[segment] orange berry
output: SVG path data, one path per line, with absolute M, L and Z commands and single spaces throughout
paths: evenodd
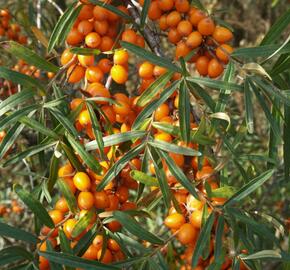
M 145 41 L 143 37 L 144 36 L 138 35 L 136 37 L 136 43 L 135 44 L 140 47 L 144 48 L 145 46 Z
M 93 243 L 93 245 L 99 250 L 101 250 L 103 245 L 103 237 L 102 235 L 98 235 L 94 238 Z
M 223 65 L 216 59 L 212 59 L 212 61 L 211 59 L 208 65 L 208 73 L 209 77 L 214 78 L 218 77 L 219 76 L 223 73 L 224 69 Z
M 87 92 L 93 97 L 99 97 L 110 98 L 111 96 L 110 92 L 109 91 L 103 84 L 98 82 L 93 82 L 95 83 L 91 83 L 87 88 L 86 92 Z M 107 104 L 107 101 L 94 101 L 98 104 Z
M 79 14 L 78 17 L 79 20 L 88 20 L 93 18 L 93 12 L 94 6 L 92 5 L 83 5 Z
M 65 65 L 71 61 L 75 55 L 72 53 L 71 53 L 70 49 L 65 49 L 62 54 L 61 56 L 60 63 L 61 61 L 61 65 Z
M 92 66 L 94 63 L 94 56 L 92 55 L 78 55 L 78 60 L 80 64 L 84 67 Z
M 63 225 L 63 230 L 66 236 L 70 239 L 72 239 L 72 235 L 71 235 L 74 228 L 77 222 L 75 219 L 68 219 Z
M 119 84 L 124 84 L 128 79 L 128 71 L 121 65 L 114 65 L 111 69 L 110 73 L 113 80 Z
M 120 247 L 118 243 L 113 239 L 109 239 L 107 244 L 109 249 L 114 252 L 118 252 L 120 249 Z
M 154 137 L 156 140 L 160 140 L 170 143 L 172 140 L 172 138 L 170 134 L 161 132 L 162 133 L 158 133 L 154 135 Z
M 101 40 L 100 49 L 103 53 L 104 52 L 112 50 L 112 48 L 114 44 L 114 42 L 112 38 L 108 36 L 103 36 Z
M 94 193 L 95 207 L 98 209 L 104 209 L 109 207 L 110 203 L 109 198 L 105 191 L 99 191 L 101 192 L 96 192 Z
M 169 106 L 165 103 L 161 104 L 156 110 L 154 116 L 155 120 L 158 121 L 164 117 L 168 116 L 170 112 L 170 110 Z
M 184 41 L 180 41 L 177 45 L 176 47 L 175 54 L 176 59 L 179 59 L 180 57 L 184 57 L 189 54 L 191 50 L 186 44 Z
M 192 29 L 192 24 L 187 20 L 183 20 L 178 23 L 177 30 L 181 36 L 187 36 L 191 33 L 193 28 Z
M 77 29 L 73 28 L 72 28 L 70 32 L 69 32 L 67 36 L 66 41 L 69 45 L 77 45 L 83 41 L 84 37 Z
M 177 30 L 176 28 L 171 28 L 168 33 L 168 39 L 171 43 L 176 44 L 180 41 L 182 37 L 181 36 Z
M 159 66 L 154 66 L 153 73 L 155 77 L 158 77 L 164 74 L 168 71 L 166 68 Z
M 208 178 L 214 173 L 214 169 L 212 167 L 208 166 L 204 166 L 200 171 L 197 171 L 196 176 L 196 180 L 208 179 L 209 180 Z
M 64 215 L 62 211 L 58 210 L 52 210 L 48 212 L 55 225 L 59 223 L 64 219 Z
M 216 51 L 216 55 L 219 59 L 220 60 L 224 62 L 224 63 L 228 63 L 230 56 L 230 55 L 233 51 L 233 49 L 230 45 L 226 44 L 223 44 L 217 48 Z
M 185 245 L 188 244 L 193 243 L 196 238 L 197 234 L 197 232 L 195 228 L 189 223 L 184 223 L 180 228 L 177 237 L 180 242 Z
M 212 19 L 210 18 L 206 18 L 202 19 L 198 24 L 198 28 L 197 26 L 199 32 L 203 35 L 208 36 L 213 34 L 215 29 L 215 25 Z
M 190 195 L 187 197 L 187 201 L 186 205 L 187 207 L 190 211 L 194 210 L 198 210 L 202 209 L 202 208 L 204 204 L 203 202 L 195 198 L 194 196 Z
M 153 1 L 152 3 L 151 1 L 148 11 L 148 15 L 149 19 L 154 20 L 152 21 L 157 20 L 162 16 L 162 10 L 160 9 L 157 1 Z
M 98 63 L 99 68 L 104 72 L 102 73 L 109 73 L 112 67 L 112 64 L 110 60 L 106 58 L 102 58 L 104 59 L 101 59 Z
M 117 190 L 116 189 L 116 194 L 118 197 L 120 203 L 123 203 L 127 201 L 129 197 L 129 191 L 127 187 L 123 186 L 119 186 Z
M 185 13 L 189 11 L 190 9 L 190 4 L 188 0 L 175 0 L 175 7 L 177 11 L 181 13 Z
M 74 184 L 72 179 L 70 178 L 64 178 L 63 180 L 67 185 L 70 189 L 73 194 L 76 192 L 76 188 Z
M 203 19 L 207 17 L 206 16 L 203 12 L 199 10 L 196 10 L 191 13 L 193 14 L 191 14 L 189 19 L 190 21 L 193 26 L 197 27 L 199 22 Z
M 82 256 L 83 258 L 91 260 L 96 260 L 98 257 L 98 251 L 99 251 L 92 243 L 92 246 L 91 244 Z
M 199 229 L 201 228 L 202 218 L 202 211 L 200 210 L 195 210 L 190 216 L 190 222 L 195 228 Z
M 96 20 L 94 23 L 94 27 L 93 25 L 95 32 L 96 32 L 100 35 L 103 36 L 108 33 L 109 28 L 109 24 L 106 20 L 100 21 Z
M 80 114 L 78 118 L 79 123 L 83 126 L 91 125 L 91 121 L 89 111 L 87 110 L 83 110 Z
M 67 71 L 68 82 L 71 83 L 77 83 L 83 79 L 85 75 L 85 68 L 79 65 L 75 66 L 70 66 Z
M 89 190 L 91 186 L 91 182 L 89 177 L 86 173 L 82 172 L 77 172 L 73 178 L 74 185 L 75 185 L 78 190 L 83 191 Z
M 198 157 L 193 157 L 191 163 L 192 166 L 195 171 L 199 170 L 198 169 Z M 204 167 L 210 165 L 210 164 L 207 158 L 205 157 L 203 158 L 202 159 L 201 166 Z
M 78 205 L 80 209 L 84 209 L 89 210 L 94 206 L 94 197 L 92 193 L 91 192 L 83 191 L 79 193 L 78 198 Z
M 139 72 L 139 76 L 142 78 L 148 79 L 152 77 L 153 76 L 154 66 L 154 65 L 147 61 L 145 62 L 143 62 L 140 66 L 138 72 Z
M 166 18 L 166 22 L 169 27 L 173 27 L 177 26 L 180 21 L 181 21 L 181 17 L 180 13 L 176 11 L 173 11 L 169 13 Z
M 170 11 L 174 6 L 174 0 L 159 0 L 157 1 L 158 3 L 158 7 L 163 11 Z
M 116 114 L 112 107 L 110 106 L 102 106 L 102 108 L 101 108 L 103 112 L 106 116 L 107 117 L 109 122 L 112 124 L 114 124 L 116 121 Z
M 68 212 L 69 210 L 69 209 L 66 199 L 63 197 L 62 197 L 56 202 L 55 207 L 55 209 L 60 211 L 64 213 Z
M 96 20 L 101 21 L 106 20 L 108 17 L 108 13 L 107 9 L 104 8 L 96 5 L 93 10 L 93 15 Z
M 94 25 L 93 27 L 93 23 L 87 20 L 82 20 L 84 21 L 79 22 L 78 27 L 77 29 L 79 33 L 80 33 L 84 36 L 85 36 L 91 32 L 92 32 Z
M 85 76 L 88 81 L 92 83 L 95 82 L 99 82 L 103 80 L 104 76 L 104 75 L 101 69 L 97 66 L 91 66 L 86 69 L 86 71 Z
M 168 28 L 167 20 L 167 16 L 166 15 L 162 15 L 160 18 L 159 23 L 159 28 L 164 31 Z
M 198 47 L 202 44 L 202 35 L 197 31 L 193 31 L 195 32 L 190 33 L 186 41 L 186 45 L 191 48 L 194 49 Z
M 102 254 L 102 250 L 99 250 L 97 254 L 98 261 L 99 259 L 100 261 L 100 258 L 102 263 L 107 264 L 111 263 L 113 259 L 113 256 L 109 249 L 106 249 L 104 254 L 102 258 L 102 260 L 101 258 Z
M 63 166 L 59 168 L 58 173 L 58 177 L 63 178 L 67 177 L 71 177 L 74 171 L 74 168 L 70 165 L 72 164 L 68 163 Z
M 173 229 L 178 229 L 186 222 L 185 218 L 182 214 L 178 213 L 174 213 L 168 216 L 167 216 L 164 222 L 164 223 L 168 228 Z
M 134 43 L 132 44 L 136 43 L 137 36 L 134 30 L 130 29 L 125 30 L 122 34 L 122 38 L 121 36 L 122 41 L 127 41 L 125 42 Z
M 115 64 L 123 65 L 127 64 L 129 57 L 129 55 L 127 51 L 123 49 L 115 51 L 113 58 L 114 65 Z
M 173 159 L 177 166 L 182 167 L 184 164 L 184 156 L 180 154 L 173 153 L 169 153 L 169 156 Z
M 130 104 L 130 100 L 125 94 L 121 93 L 118 93 L 114 94 L 114 99 L 117 101 L 122 101 L 126 103 Z
M 213 38 L 219 43 L 224 43 L 228 42 L 233 39 L 233 34 L 230 30 L 226 28 L 221 26 L 217 26 L 214 31 L 213 34 Z
M 93 48 L 98 48 L 101 43 L 101 38 L 99 34 L 95 32 L 90 32 L 92 33 L 87 34 L 85 38 L 85 43 L 88 47 Z
M 204 56 L 200 56 L 196 61 L 195 66 L 200 75 L 205 76 L 207 76 L 208 73 L 208 69 L 209 61 L 208 57 Z

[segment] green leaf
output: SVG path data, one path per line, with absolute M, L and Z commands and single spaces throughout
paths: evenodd
M 199 78 L 191 77 L 186 79 L 187 81 L 192 82 L 206 86 L 213 89 L 222 90 L 220 89 L 235 91 L 241 91 L 243 90 L 243 86 L 233 83 L 222 81 L 212 79 L 208 78 Z
M 114 145 L 121 144 L 121 143 L 144 137 L 147 133 L 148 132 L 142 131 L 129 131 L 127 132 L 109 135 L 105 137 L 103 137 L 104 145 L 104 147 L 112 146 Z M 85 145 L 86 150 L 89 151 L 99 149 L 98 146 L 98 144 L 95 140 L 90 142 Z
M 281 44 L 277 45 L 269 45 L 261 46 L 246 48 L 241 48 L 235 49 L 231 55 L 233 57 L 242 57 L 247 59 L 250 58 L 250 59 L 254 58 L 263 57 L 267 57 L 271 55 L 277 51 L 281 46 Z M 279 51 L 278 54 L 280 54 L 289 53 L 290 49 L 290 44 L 288 44 Z
M 78 236 L 87 228 L 91 221 L 94 213 L 95 209 L 92 209 L 89 211 L 82 217 L 80 219 L 76 224 L 73 229 L 72 233 L 72 237 L 74 237 L 74 238 Z
M 89 112 L 90 118 L 92 123 L 92 127 L 93 133 L 96 139 L 97 144 L 101 154 L 102 159 L 105 159 L 104 148 L 104 143 L 102 135 L 101 127 L 98 120 L 93 108 L 92 104 L 90 102 L 86 102 L 86 105 Z
M 283 148 L 284 169 L 285 178 L 285 182 L 289 182 L 290 176 L 290 150 L 289 152 L 290 146 L 290 139 L 289 141 L 290 135 L 290 106 L 285 105 L 284 108 L 284 118 L 285 116 L 284 124 L 284 128 L 283 137 L 284 141 Z
M 38 104 L 34 104 L 22 108 L 13 112 L 8 114 L 6 117 L 1 119 L 0 122 L 0 131 L 4 130 L 6 127 L 14 123 L 20 119 L 22 117 L 39 108 L 39 106 Z
M 170 152 L 182 155 L 189 156 L 201 156 L 201 153 L 191 148 L 187 147 L 179 146 L 175 144 L 166 142 L 161 140 L 152 140 L 154 141 L 149 141 L 149 144 L 154 147 L 156 147 L 167 152 Z
M 56 270 L 63 270 L 63 267 L 61 265 L 51 261 L 49 263 L 51 269 Z M 49 252 L 54 251 L 53 247 L 49 239 L 48 241 L 47 239 L 46 244 L 47 247 L 46 250 L 47 251 Z
M 130 51 L 135 55 L 140 57 L 156 65 L 167 68 L 169 70 L 175 72 L 182 72 L 182 70 L 171 62 L 172 61 L 167 58 L 158 56 L 157 55 L 138 46 L 127 42 L 121 41 L 121 46 Z
M 186 142 L 187 144 L 190 140 L 190 128 L 191 130 L 190 123 L 190 98 L 188 88 L 187 90 L 185 81 L 182 81 L 180 86 L 179 93 L 179 105 L 178 103 L 179 111 L 179 123 L 181 136 L 182 140 Z
M 34 96 L 34 92 L 30 90 L 24 90 L 22 91 L 17 93 L 10 96 L 6 99 L 1 102 L 0 105 L 0 116 L 4 115 L 4 114 L 12 109 L 14 109 L 20 104 L 30 99 Z
M 195 185 L 189 181 L 189 180 L 184 173 L 182 169 L 177 166 L 174 161 L 168 154 L 163 151 L 160 151 L 160 153 L 161 157 L 165 160 L 168 167 L 168 168 L 173 176 L 179 181 L 181 185 L 191 193 L 195 198 L 199 199 L 197 192 L 195 189 Z
M 254 130 L 254 121 L 253 110 L 252 95 L 250 91 L 250 86 L 248 81 L 246 78 L 244 85 L 245 106 L 246 120 L 247 128 L 249 133 L 252 134 L 253 134 Z
M 237 192 L 227 201 L 225 203 L 223 206 L 223 207 L 227 207 L 242 200 L 243 199 L 253 192 L 271 178 L 274 172 L 273 170 L 268 170 L 257 177 L 253 179 L 248 183 L 245 185 Z
M 36 216 L 41 222 L 50 228 L 54 228 L 54 224 L 51 218 L 48 213 L 44 207 L 38 200 L 33 197 L 31 193 L 23 189 L 23 187 L 18 184 L 17 184 L 15 185 L 14 186 L 14 190 L 19 197 L 28 207 Z
M 50 148 L 55 145 L 56 145 L 57 142 L 52 142 L 54 143 L 41 144 L 33 146 L 22 152 L 21 152 L 10 158 L 6 161 L 4 162 L 3 166 L 6 166 L 20 162 L 24 159 L 29 157 L 46 150 Z
M 145 144 L 143 143 L 141 144 L 140 144 L 131 149 L 116 162 L 114 164 L 107 172 L 100 183 L 97 187 L 98 192 L 99 191 L 105 188 L 105 186 L 115 178 L 120 172 L 129 162 L 132 159 L 139 155 L 143 150 L 145 146 Z
M 151 101 L 153 100 L 153 99 L 160 91 L 170 80 L 173 74 L 173 72 L 169 72 L 171 71 L 167 72 L 154 81 L 140 96 L 140 97 L 137 102 L 137 105 L 142 107 L 146 105 Z
M 139 129 L 143 122 L 147 117 L 151 116 L 153 112 L 171 96 L 174 92 L 179 87 L 180 81 L 176 81 L 173 83 L 163 91 L 158 99 L 156 99 L 147 105 L 139 114 L 135 120 L 132 126 L 132 129 L 137 130 L 135 129 Z
M 141 17 L 140 24 L 140 28 L 143 29 L 144 29 L 145 24 L 148 13 L 149 7 L 151 3 L 151 0 L 144 0 L 144 3 L 142 7 Z
M 113 215 L 116 219 L 116 220 L 120 222 L 124 228 L 132 234 L 136 236 L 140 239 L 147 241 L 154 244 L 160 245 L 164 244 L 164 240 L 156 236 L 139 225 L 137 221 L 129 215 L 124 212 L 118 211 L 114 211 Z
M 286 261 L 290 261 L 290 255 L 288 254 L 279 252 L 275 250 L 263 250 L 252 254 L 248 255 L 241 254 L 240 257 L 243 261 L 250 260 L 251 260 L 270 259 Z
M 219 216 L 218 217 L 216 230 L 215 239 L 214 252 L 214 256 L 215 258 L 219 258 L 222 254 L 223 241 L 224 227 L 225 223 L 224 222 L 224 217 L 221 215 Z
M 75 154 L 72 148 L 69 146 L 61 142 L 61 147 L 65 153 L 73 167 L 78 171 L 81 172 L 85 172 L 86 170 L 79 160 L 77 156 Z
M 73 47 L 75 48 L 71 48 L 70 51 L 71 53 L 79 55 L 98 55 L 102 52 L 98 49 L 87 48 Z
M 24 46 L 23 46 L 16 42 L 12 41 L 6 41 L 3 47 L 11 54 L 16 57 L 24 60 L 29 64 L 34 66 L 40 69 L 40 70 L 50 72 L 57 73 L 59 69 L 58 67 L 41 57 L 33 51 Z
M 162 193 L 165 204 L 168 209 L 170 207 L 170 203 L 172 196 L 167 180 L 164 170 L 163 163 L 162 164 L 161 154 L 159 150 L 153 147 L 150 147 L 148 152 L 150 156 L 154 166 L 156 176 L 158 180 L 160 189 Z
M 60 45 L 66 38 L 80 11 L 83 5 L 78 5 L 80 6 L 76 7 L 77 2 L 74 2 L 74 3 L 70 5 L 63 15 L 60 18 L 54 28 L 50 37 L 48 47 L 48 53 L 51 53 L 54 48 L 56 45 Z
M 47 188 L 50 193 L 51 193 L 56 182 L 58 177 L 58 176 L 59 158 L 54 154 L 53 154 L 50 161 L 49 175 L 47 183 Z M 56 147 L 57 152 L 58 151 L 58 147 Z
M 19 84 L 28 89 L 31 88 L 40 90 L 42 95 L 45 95 L 45 90 L 44 86 L 40 81 L 29 76 L 15 71 L 9 69 L 5 67 L 1 66 L 0 69 L 0 78 L 3 78 L 7 80 L 11 81 L 16 84 Z
M 226 198 L 230 198 L 237 190 L 237 188 L 230 186 L 225 185 L 221 187 L 213 190 L 211 192 L 211 197 Z
M 11 246 L 0 250 L 0 265 L 3 265 L 8 263 L 7 261 L 2 263 L 3 257 L 7 259 L 7 254 L 10 258 L 14 257 L 18 261 L 21 257 L 22 261 L 23 259 L 31 261 L 33 260 L 33 254 L 24 249 L 23 247 L 19 246 Z
M 73 253 L 69 239 L 68 239 L 63 231 L 63 230 L 60 229 L 59 232 L 60 246 L 62 252 L 70 254 L 74 254 Z
M 130 175 L 132 178 L 138 182 L 142 183 L 147 186 L 159 186 L 159 184 L 158 180 L 154 177 L 150 176 L 143 172 L 136 170 L 131 170 Z
M 101 167 L 100 165 L 94 157 L 94 156 L 87 152 L 86 151 L 81 143 L 73 138 L 73 136 L 68 133 L 67 132 L 66 136 L 69 142 L 72 147 L 79 155 L 85 164 L 91 169 L 95 172 L 98 173 L 101 171 Z
M 49 110 L 52 114 L 59 122 L 65 129 L 68 132 L 76 137 L 78 136 L 78 133 L 76 129 L 68 117 L 65 116 L 62 111 L 61 111 L 57 108 L 50 108 Z
M 108 265 L 101 263 L 97 261 L 89 260 L 69 254 L 62 253 L 58 252 L 50 251 L 43 252 L 39 251 L 38 254 L 46 258 L 50 261 L 66 266 L 69 266 L 75 268 L 80 268 L 88 270 L 109 270 L 122 269 L 112 265 Z
M 211 213 L 206 222 L 202 228 L 199 235 L 198 239 L 196 243 L 193 255 L 191 264 L 192 268 L 196 267 L 196 266 L 201 255 L 207 243 L 207 240 L 210 235 L 213 225 L 215 218 L 215 217 L 214 213 Z
M 78 208 L 77 209 L 77 204 L 76 197 L 75 197 L 67 183 L 63 180 L 59 179 L 57 182 L 57 185 L 65 199 L 71 212 L 75 214 L 76 213 Z
M 272 26 L 264 38 L 261 43 L 261 45 L 272 44 L 274 43 L 280 38 L 284 31 L 289 26 L 290 22 L 290 10 L 288 7 L 288 10 L 281 16 L 279 16 L 279 18 Z
M 22 241 L 24 241 L 31 244 L 36 244 L 38 240 L 38 238 L 34 235 L 21 229 L 16 228 L 4 223 L 0 222 L 0 235 L 3 237 L 7 237 Z

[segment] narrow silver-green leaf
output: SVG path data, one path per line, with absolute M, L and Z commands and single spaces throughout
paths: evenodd
M 76 213 L 77 211 L 77 202 L 75 197 L 67 183 L 63 180 L 59 179 L 57 182 L 58 187 L 60 190 L 60 191 L 66 200 L 69 208 L 72 213 Z
M 158 180 L 154 177 L 150 176 L 147 174 L 143 172 L 137 170 L 133 170 L 130 172 L 130 176 L 135 180 L 138 182 L 142 183 L 147 186 L 159 186 L 159 184 Z

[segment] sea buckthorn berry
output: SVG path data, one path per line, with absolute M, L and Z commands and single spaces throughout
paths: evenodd
M 208 69 L 209 61 L 208 57 L 204 56 L 200 56 L 196 61 L 195 66 L 200 75 L 205 76 L 207 76 L 208 73 Z
M 85 68 L 81 66 L 77 65 L 78 66 L 70 66 L 67 71 L 68 81 L 70 83 L 77 83 L 83 79 L 85 75 Z
M 64 215 L 62 211 L 58 210 L 52 210 L 48 212 L 55 225 L 59 223 L 64 219 Z
M 93 12 L 94 6 L 92 5 L 83 5 L 79 14 L 78 17 L 79 20 L 89 20 L 93 18 Z
M 61 61 L 61 65 L 65 65 L 69 63 L 71 60 L 72 62 L 72 60 L 75 55 L 69 50 L 71 49 L 65 49 L 62 54 L 61 56 L 60 63 Z
M 92 32 L 87 35 L 86 35 L 85 39 L 85 43 L 88 47 L 93 48 L 98 48 L 101 43 L 101 38 L 99 34 L 95 32 Z
M 91 182 L 89 177 L 86 173 L 82 172 L 77 172 L 73 178 L 74 185 L 75 185 L 78 190 L 83 191 L 89 190 L 91 186 Z
M 93 244 L 98 250 L 102 249 L 103 243 L 103 237 L 102 235 L 98 235 L 94 238 L 93 243 Z
M 63 180 L 65 183 L 70 189 L 73 194 L 76 192 L 76 188 L 73 182 L 72 178 L 64 178 Z
M 170 11 L 174 6 L 174 1 L 172 0 L 160 0 L 156 1 L 158 2 L 158 7 L 163 11 Z
M 174 213 L 170 215 L 165 219 L 164 223 L 168 228 L 173 229 L 178 229 L 186 222 L 185 218 L 182 214 L 178 213 Z
M 161 104 L 156 110 L 154 116 L 155 120 L 158 121 L 164 117 L 168 116 L 170 112 L 170 110 L 169 106 L 165 103 Z
M 62 197 L 56 202 L 55 207 L 55 209 L 60 211 L 64 213 L 68 212 L 69 210 L 69 209 L 66 199 L 63 197 Z
M 129 55 L 127 51 L 123 49 L 115 51 L 113 58 L 114 65 L 115 64 L 123 65 L 127 64 L 129 57 Z
M 134 30 L 130 29 L 125 30 L 122 34 L 122 38 L 121 36 L 122 41 L 124 41 L 135 44 L 137 39 L 137 36 Z
M 145 46 L 145 41 L 143 37 L 144 36 L 138 35 L 136 37 L 136 43 L 135 44 L 140 47 L 144 48 Z
M 99 192 L 95 192 L 94 195 L 95 207 L 98 209 L 104 209 L 109 207 L 110 205 L 109 197 L 108 196 L 105 191 L 101 191 Z
M 84 36 L 85 36 L 91 32 L 92 32 L 92 31 L 94 27 L 93 23 L 87 20 L 82 20 L 84 21 L 79 22 L 78 27 L 77 29 L 79 33 L 80 33 Z
M 212 167 L 208 166 L 204 166 L 199 172 L 198 170 L 196 174 L 196 178 L 197 180 L 201 180 L 205 179 L 210 180 L 211 175 L 214 173 L 214 169 Z
M 191 23 L 194 27 L 197 27 L 199 22 L 203 19 L 207 17 L 206 16 L 203 12 L 199 10 L 196 10 L 191 13 L 193 14 L 191 14 L 189 19 Z
M 159 19 L 162 15 L 162 10 L 160 9 L 157 1 L 153 1 L 152 3 L 151 1 L 148 11 L 148 15 L 149 19 L 153 20 L 154 21 Z
M 190 216 L 190 222 L 195 228 L 199 229 L 201 228 L 202 218 L 202 211 L 200 210 L 195 210 L 195 212 L 194 210 Z
M 155 133 L 154 137 L 156 140 L 160 140 L 170 143 L 172 140 L 172 138 L 170 134 L 161 132 L 156 134 Z
M 99 250 L 97 254 L 97 259 L 101 261 L 102 263 L 107 264 L 111 263 L 113 259 L 113 256 L 109 249 L 106 249 L 104 254 L 102 258 L 102 250 Z
M 70 239 L 72 239 L 72 232 L 77 222 L 75 219 L 68 219 L 63 225 L 63 230 L 66 236 Z
M 128 71 L 121 65 L 114 65 L 111 69 L 110 73 L 113 80 L 119 84 L 124 84 L 128 79 Z
M 214 78 L 218 77 L 219 76 L 223 73 L 224 69 L 223 65 L 216 59 L 212 59 L 212 61 L 211 59 L 208 65 L 208 73 L 209 77 Z
M 86 71 L 85 76 L 87 80 L 91 83 L 96 82 L 101 82 L 103 80 L 104 76 L 104 75 L 101 69 L 97 66 L 91 66 L 86 69 Z
M 184 57 L 188 55 L 189 54 L 191 50 L 186 44 L 184 41 L 180 41 L 177 45 L 176 47 L 175 54 L 176 59 L 179 59 L 180 57 Z
M 118 99 L 118 104 L 113 104 L 113 108 L 116 114 L 124 115 L 128 115 L 131 110 L 130 105 L 127 103 L 123 101 L 119 100 Z
M 80 114 L 78 118 L 79 123 L 83 126 L 91 125 L 91 121 L 89 111 L 87 110 L 83 110 Z
M 216 51 L 216 56 L 217 56 L 219 60 L 223 61 L 224 63 L 228 63 L 230 56 L 230 55 L 233 51 L 233 49 L 230 45 L 226 44 L 223 44 L 217 48 Z
M 63 178 L 67 177 L 71 177 L 74 171 L 74 168 L 70 165 L 72 164 L 68 163 L 63 166 L 59 168 L 58 173 L 58 177 Z
M 118 243 L 113 239 L 109 239 L 107 244 L 109 249 L 114 252 L 118 252 L 120 249 L 120 247 Z
M 200 158 L 196 157 L 193 157 L 191 161 L 191 164 L 194 170 L 197 171 L 198 169 L 198 164 L 199 160 L 198 159 Z M 205 157 L 201 158 L 200 156 L 201 167 L 209 166 L 210 165 L 209 160 Z
M 159 28 L 164 31 L 168 29 L 169 25 L 168 27 L 167 21 L 167 17 L 166 15 L 162 15 L 159 21 Z
M 109 73 L 112 67 L 113 66 L 111 61 L 109 59 L 105 58 L 101 59 L 98 63 L 99 68 L 104 72 L 102 73 Z
M 89 210 L 94 206 L 94 197 L 92 193 L 91 192 L 83 191 L 79 193 L 78 198 L 78 205 L 80 209 L 84 209 Z
M 84 67 L 92 66 L 94 63 L 94 56 L 92 55 L 78 55 L 78 60 L 80 64 Z
M 182 167 L 184 164 L 184 156 L 180 154 L 172 153 L 170 153 L 169 156 L 173 159 L 177 166 Z
M 87 92 L 93 97 L 99 97 L 110 98 L 111 96 L 110 92 L 109 91 L 103 84 L 98 82 L 93 82 L 95 83 L 91 83 L 87 88 L 86 92 Z M 107 101 L 96 101 L 98 100 L 94 101 L 98 104 L 107 104 Z
M 93 27 L 95 31 L 96 32 L 100 35 L 103 36 L 108 33 L 109 28 L 109 24 L 106 20 L 100 21 L 96 20 L 94 23 Z
M 93 15 L 96 20 L 101 21 L 106 20 L 108 17 L 108 11 L 104 8 L 99 6 L 95 6 L 93 10 Z
M 215 29 L 215 25 L 212 19 L 210 18 L 205 18 L 201 20 L 198 24 L 198 31 L 203 35 L 208 36 L 213 34 Z
M 233 37 L 233 33 L 228 29 L 224 27 L 220 26 L 217 26 L 215 29 L 214 33 L 213 31 L 213 38 L 219 43 L 225 43 L 231 41 Z
M 147 61 L 143 63 L 140 66 L 138 72 L 139 70 L 139 76 L 144 79 L 148 79 L 152 77 L 153 76 L 154 66 L 154 65 Z
M 118 101 L 122 101 L 126 103 L 130 104 L 130 100 L 125 94 L 121 93 L 118 93 L 114 94 L 114 99 Z
M 83 41 L 84 37 L 77 29 L 74 28 L 73 27 L 67 36 L 66 41 L 69 45 L 77 45 Z
M 193 28 L 192 29 L 192 24 L 187 20 L 183 20 L 179 22 L 177 26 L 177 30 L 181 36 L 187 36 L 191 33 Z
M 158 77 L 164 74 L 168 71 L 165 67 L 157 66 L 155 66 L 153 70 L 153 73 L 155 77 Z
M 111 37 L 107 36 L 103 36 L 101 40 L 100 49 L 103 53 L 104 52 L 112 50 L 114 43 L 113 39 Z
M 120 203 L 123 203 L 127 201 L 129 197 L 129 193 L 128 188 L 123 186 L 119 186 L 117 189 L 116 194 L 118 197 Z
M 99 251 L 92 243 L 92 246 L 91 244 L 82 256 L 83 258 L 91 260 L 96 260 L 98 257 L 98 251 Z
M 169 13 L 166 18 L 166 22 L 169 27 L 174 27 L 178 25 L 182 18 L 181 17 L 180 13 L 176 11 L 173 11 Z
M 192 243 L 196 240 L 197 232 L 195 228 L 189 223 L 184 223 L 180 228 L 177 237 L 180 242 L 185 245 L 188 244 Z
M 123 203 L 120 210 L 124 211 L 127 210 L 133 210 L 137 208 L 136 204 L 133 202 L 126 202 L 124 203 Z
M 114 124 L 116 121 L 116 114 L 112 107 L 110 106 L 102 106 L 102 108 L 101 108 L 106 117 L 111 124 Z
M 175 0 L 175 7 L 177 11 L 181 13 L 185 13 L 189 11 L 190 9 L 190 4 L 188 0 Z
M 171 28 L 168 33 L 168 39 L 171 43 L 176 44 L 180 41 L 182 37 L 181 36 L 177 30 L 176 28 Z
M 203 202 L 195 198 L 194 196 L 190 195 L 187 197 L 187 201 L 186 205 L 187 207 L 190 211 L 194 210 L 198 210 L 202 209 L 202 208 L 204 204 Z
M 190 33 L 186 41 L 186 45 L 192 49 L 194 49 L 198 47 L 202 44 L 202 39 L 203 41 L 202 35 L 197 31 L 193 31 L 195 32 Z

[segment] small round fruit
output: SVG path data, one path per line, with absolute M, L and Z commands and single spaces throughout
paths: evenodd
M 83 191 L 79 193 L 78 198 L 78 205 L 80 209 L 90 210 L 94 205 L 94 197 L 92 193 L 87 191 Z
M 198 24 L 198 30 L 202 36 L 203 35 L 208 36 L 213 34 L 215 29 L 215 25 L 212 19 L 208 18 L 205 18 L 201 20 Z
M 128 79 L 128 71 L 121 65 L 114 65 L 111 69 L 110 73 L 113 80 L 119 84 L 125 84 Z
M 86 173 L 82 172 L 77 172 L 73 178 L 74 185 L 75 185 L 78 190 L 83 191 L 89 190 L 91 186 L 91 182 L 89 177 Z
M 177 235 L 178 240 L 183 244 L 186 245 L 194 242 L 196 238 L 197 234 L 197 230 L 189 223 L 186 223 L 181 226 Z
M 221 26 L 217 26 L 214 31 L 213 34 L 213 38 L 219 43 L 225 43 L 231 41 L 233 37 L 233 33 L 228 29 L 224 27 Z
M 223 73 L 224 69 L 223 65 L 216 59 L 212 59 L 212 61 L 211 59 L 208 65 L 208 73 L 209 77 L 214 78 L 218 77 Z
M 185 218 L 182 214 L 178 213 L 174 213 L 168 216 L 167 216 L 164 222 L 164 223 L 168 228 L 173 229 L 178 229 L 186 222 Z

